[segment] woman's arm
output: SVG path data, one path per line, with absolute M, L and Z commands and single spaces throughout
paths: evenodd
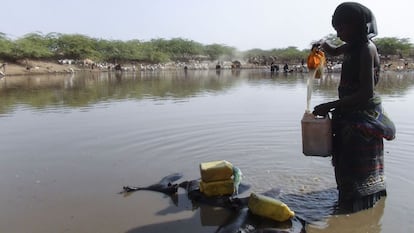
M 348 46 L 349 45 L 345 44 L 338 46 L 334 46 L 328 43 L 329 42 L 325 42 L 321 44 L 322 51 L 323 50 L 330 55 L 335 56 L 337 56 L 343 54 L 346 50 Z
M 354 108 L 361 104 L 366 103 L 369 99 L 373 97 L 374 93 L 374 66 L 376 62 L 377 57 L 377 51 L 375 45 L 372 43 L 370 43 L 366 46 L 362 47 L 360 54 L 359 86 L 359 88 L 357 92 L 349 96 L 347 96 L 341 99 L 319 105 L 314 108 L 314 114 L 323 116 L 327 114 L 330 110 L 340 107 L 345 108 Z

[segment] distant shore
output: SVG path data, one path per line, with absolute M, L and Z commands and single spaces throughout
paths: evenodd
M 1 63 L 6 65 L 0 70 L 5 76 L 7 76 L 28 75 L 33 74 L 55 74 L 59 73 L 60 74 L 74 72 L 72 71 L 76 69 L 76 67 L 72 65 L 60 64 L 54 62 L 46 61 L 30 61 L 30 66 L 24 64 L 14 63 Z
M 4 65 L 4 67 L 0 67 L 0 77 L 5 76 L 21 76 L 25 75 L 58 74 L 65 74 L 72 73 L 80 71 L 109 71 L 105 68 L 98 69 L 100 68 L 83 67 L 78 65 L 68 64 L 59 64 L 58 62 L 48 61 L 41 61 L 31 60 L 25 63 L 4 63 L 0 62 L 0 65 Z M 408 66 L 402 62 L 397 60 L 387 63 L 389 64 L 393 64 L 386 67 L 383 64 L 381 68 L 382 70 L 399 71 L 406 71 L 404 70 L 413 71 L 414 69 L 414 63 L 409 63 Z M 256 66 L 252 64 L 245 64 L 240 67 L 250 69 L 254 68 L 265 69 L 268 67 L 266 66 Z M 211 67 L 206 67 L 203 69 L 214 69 L 215 65 L 213 62 L 209 62 Z M 134 66 L 133 70 L 142 71 L 143 69 L 142 64 L 139 68 Z M 172 67 L 165 64 L 166 69 L 177 69 L 177 66 Z M 132 69 L 132 65 L 126 66 L 124 66 L 130 70 Z

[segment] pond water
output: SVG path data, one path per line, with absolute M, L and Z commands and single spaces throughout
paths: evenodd
M 168 174 L 180 171 L 187 180 L 200 178 L 199 164 L 203 162 L 226 159 L 243 171 L 243 183 L 251 185 L 249 192 L 263 192 L 273 188 L 280 188 L 283 199 L 296 211 L 313 220 L 306 232 L 414 232 L 414 182 L 411 178 L 414 174 L 414 125 L 410 122 L 414 117 L 414 77 L 413 73 L 383 73 L 377 92 L 382 96 L 384 107 L 396 124 L 397 134 L 395 141 L 385 141 L 385 168 L 388 196 L 371 209 L 350 215 L 331 215 L 336 199 L 334 174 L 329 158 L 307 157 L 302 154 L 300 121 L 306 107 L 307 79 L 309 74 L 272 74 L 263 70 L 243 70 L 235 72 L 224 70 L 219 73 L 215 71 L 170 71 L 127 73 L 122 74 L 87 72 L 70 75 L 58 75 L 6 77 L 0 80 L 0 231 L 12 233 L 28 232 L 35 233 L 62 232 L 140 233 L 155 232 L 215 232 L 221 219 L 220 213 L 208 214 L 209 210 L 196 207 L 181 195 L 176 203 L 163 194 L 146 191 L 136 192 L 126 197 L 119 194 L 124 185 L 143 186 L 153 184 Z M 327 74 L 323 79 L 314 81 L 311 105 L 335 99 L 339 78 L 338 74 Z

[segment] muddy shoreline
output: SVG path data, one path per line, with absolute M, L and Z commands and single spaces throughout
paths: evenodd
M 1 63 L 5 65 L 0 69 L 0 71 L 6 76 L 20 76 L 24 75 L 43 74 L 58 74 L 71 73 L 78 69 L 76 66 L 72 65 L 60 64 L 48 61 L 30 61 L 27 65 L 18 63 Z
M 41 75 L 50 74 L 68 74 L 81 71 L 100 72 L 105 72 L 110 71 L 106 68 L 100 68 L 71 64 L 61 64 L 51 61 L 46 61 L 26 60 L 25 62 L 13 63 L 0 62 L 0 77 L 7 76 Z M 145 65 L 147 66 L 140 65 L 126 64 L 122 67 L 129 71 L 141 71 L 161 69 L 169 70 L 184 69 L 188 64 L 159 65 Z M 414 63 L 404 66 L 404 63 L 400 61 L 396 61 L 392 62 L 388 62 L 393 65 L 388 67 L 383 66 L 382 71 L 388 70 L 391 71 L 410 71 L 414 70 Z M 194 67 L 193 64 L 189 64 L 190 69 L 215 69 L 215 62 L 206 62 L 204 67 Z M 243 69 L 270 69 L 270 66 L 259 66 L 252 64 L 244 64 L 240 67 Z

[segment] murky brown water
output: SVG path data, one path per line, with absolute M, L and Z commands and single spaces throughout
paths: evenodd
M 296 74 L 271 76 L 267 71 L 242 70 L 241 72 L 222 71 L 219 75 L 213 71 L 131 73 L 122 75 L 90 73 L 62 76 L 7 77 L 0 80 L 0 232 L 21 233 L 73 232 L 78 233 L 100 232 L 104 233 L 193 232 L 215 232 L 225 213 L 195 207 L 185 197 L 184 191 L 180 191 L 177 206 L 164 194 L 141 191 L 125 197 L 118 193 L 124 185 L 149 185 L 155 183 L 164 176 L 176 172 L 184 173 L 183 180 L 199 178 L 199 162 L 225 159 L 239 167 L 244 175 L 243 182 L 252 186 L 249 191 L 261 192 L 276 187 L 281 188 L 284 199 L 294 210 L 314 222 L 307 228 L 308 232 L 413 232 L 414 200 L 411 196 L 414 191 L 413 173 L 414 127 L 411 122 L 414 117 L 412 105 L 414 98 L 414 75 L 410 73 L 384 73 L 378 91 L 383 97 L 384 106 L 397 125 L 397 139 L 385 143 L 388 196 L 372 209 L 348 216 L 330 216 L 335 200 L 335 183 L 329 158 L 305 157 L 301 151 L 300 120 L 306 106 L 306 75 Z M 315 81 L 312 105 L 336 98 L 337 75 L 329 75 L 323 80 Z

